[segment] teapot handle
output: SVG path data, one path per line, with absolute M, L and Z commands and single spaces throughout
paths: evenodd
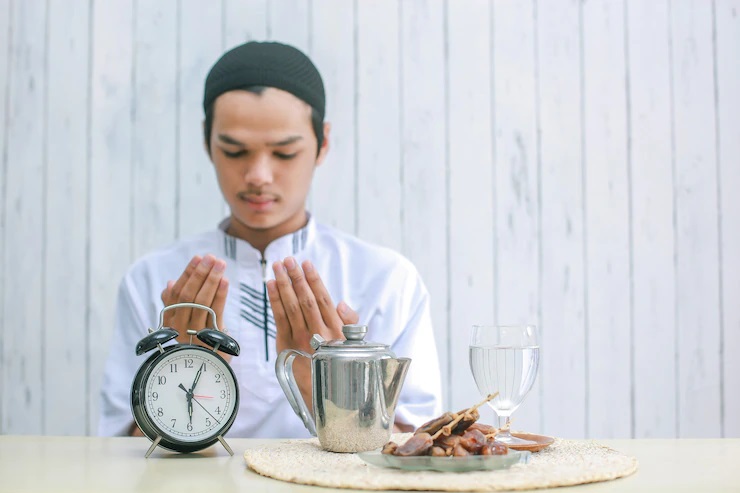
M 315 422 L 303 398 L 296 382 L 293 370 L 293 362 L 296 356 L 306 357 L 310 360 L 311 356 L 304 352 L 292 349 L 286 349 L 279 354 L 275 364 L 276 376 L 281 387 L 295 413 L 301 418 L 306 428 L 313 436 L 317 436 Z

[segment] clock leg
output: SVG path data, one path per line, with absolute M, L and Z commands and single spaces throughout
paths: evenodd
M 148 458 L 157 446 L 162 438 L 162 437 L 158 435 L 156 439 L 155 439 L 150 447 L 146 453 L 145 458 Z
M 223 446 L 232 457 L 234 454 L 231 448 L 230 447 L 221 435 L 220 436 L 219 434 L 218 439 Z

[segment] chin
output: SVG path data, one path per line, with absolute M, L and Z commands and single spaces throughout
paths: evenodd
M 287 223 L 291 222 L 295 215 L 287 212 L 285 208 L 278 208 L 266 211 L 255 211 L 247 207 L 239 207 L 237 208 L 231 208 L 232 216 L 241 227 L 254 231 L 265 232 L 275 229 L 284 229 Z
M 280 224 L 280 220 L 271 214 L 263 214 L 259 215 L 251 214 L 242 215 L 236 216 L 237 221 L 242 225 L 252 230 L 265 231 L 274 228 Z

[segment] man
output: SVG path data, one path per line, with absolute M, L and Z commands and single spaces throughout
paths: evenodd
M 276 354 L 289 347 L 311 353 L 309 338 L 316 332 L 328 340 L 342 338 L 341 325 L 358 322 L 369 325 L 367 340 L 389 344 L 396 354 L 413 358 L 396 410 L 396 429 L 409 429 L 440 413 L 440 382 L 436 348 L 430 322 L 428 294 L 414 266 L 395 252 L 369 244 L 316 222 L 304 208 L 315 168 L 323 162 L 329 149 L 330 125 L 324 122 L 325 99 L 323 82 L 313 63 L 300 51 L 284 44 L 249 42 L 230 50 L 217 61 L 206 79 L 204 99 L 204 143 L 231 214 L 216 230 L 178 241 L 137 261 L 123 278 L 119 291 L 115 329 L 104 378 L 100 435 L 137 434 L 129 406 L 130 384 L 144 357 L 134 356 L 135 345 L 157 322 L 161 307 L 188 301 L 210 306 L 217 315 L 218 327 L 225 327 L 241 346 L 241 355 L 229 360 L 240 384 L 240 411 L 228 435 L 243 437 L 308 437 L 301 421 L 294 413 L 276 380 L 274 369 Z M 180 330 L 179 342 L 186 342 L 185 330 L 207 327 L 206 311 L 180 308 L 166 312 L 165 325 Z M 307 361 L 295 362 L 296 377 L 303 396 L 310 403 L 310 369 Z

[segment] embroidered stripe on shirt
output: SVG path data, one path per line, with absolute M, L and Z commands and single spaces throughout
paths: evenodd
M 245 310 L 241 310 L 240 314 L 242 318 L 255 325 L 259 326 L 262 322 L 251 313 Z M 268 328 L 267 332 L 270 337 L 275 338 L 276 336 L 276 330 Z
M 299 252 L 305 248 L 307 240 L 307 232 L 308 232 L 307 228 L 304 228 L 292 234 L 292 243 L 293 255 L 295 255 Z
M 248 294 L 253 297 L 262 299 L 262 294 L 261 292 L 256 290 L 245 284 L 241 283 L 240 286 L 241 291 Z
M 224 253 L 227 258 L 234 260 L 236 260 L 236 238 L 226 235 L 224 237 Z
M 241 283 L 240 287 L 242 292 L 248 296 L 240 295 L 240 300 L 242 304 L 248 306 L 255 313 L 263 313 L 264 307 L 263 297 L 261 293 L 258 294 L 256 291 Z M 270 325 L 275 326 L 274 318 L 270 310 L 268 312 L 268 326 Z
M 242 304 L 247 306 L 256 312 L 261 311 L 263 307 L 259 305 L 254 301 L 242 296 L 241 298 Z
M 264 285 L 262 293 L 244 283 L 240 283 L 239 288 L 240 294 L 239 298 L 241 307 L 240 314 L 245 321 L 256 329 L 262 331 L 264 335 L 265 361 L 269 361 L 269 338 L 276 339 L 276 331 L 274 318 L 269 307 L 269 301 L 264 290 Z

